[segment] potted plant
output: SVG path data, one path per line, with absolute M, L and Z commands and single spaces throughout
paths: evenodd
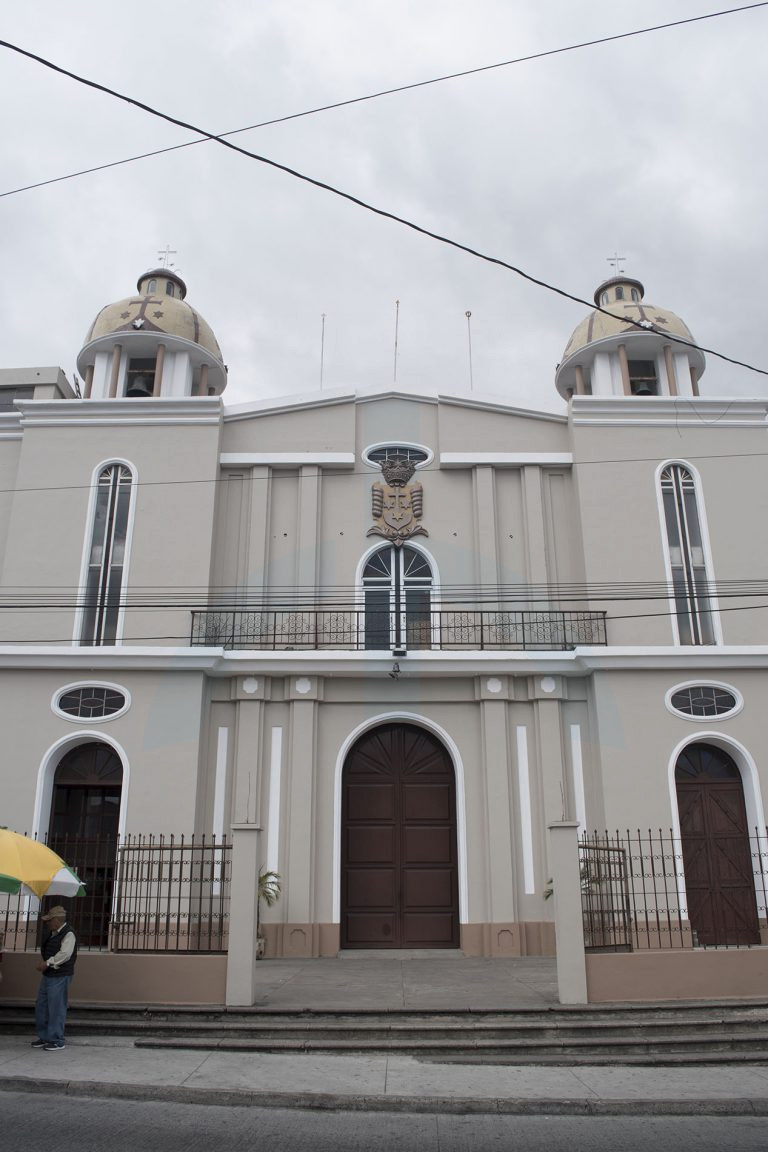
M 262 901 L 267 908 L 272 907 L 280 896 L 281 890 L 281 877 L 277 872 L 260 868 L 258 878 L 257 909 L 257 934 L 256 959 L 262 959 L 265 953 L 266 941 L 261 934 L 261 917 L 260 912 Z

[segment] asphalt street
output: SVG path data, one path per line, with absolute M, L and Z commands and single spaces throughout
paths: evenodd
M 0 1144 L 4 1152 L 121 1152 L 126 1149 L 148 1152 L 231 1152 L 262 1147 L 272 1152 L 365 1151 L 376 1152 L 497 1152 L 519 1149 L 529 1152 L 649 1152 L 719 1152 L 731 1146 L 742 1152 L 764 1152 L 768 1144 L 768 1119 L 759 1117 L 551 1117 L 420 1115 L 347 1112 L 333 1113 L 110 1100 L 0 1091 Z

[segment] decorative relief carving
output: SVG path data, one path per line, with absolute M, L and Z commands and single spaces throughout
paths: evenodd
M 420 483 L 409 483 L 415 471 L 415 465 L 404 456 L 393 456 L 382 462 L 381 469 L 386 483 L 375 482 L 372 487 L 372 515 L 375 522 L 366 535 L 384 537 L 397 547 L 401 546 L 405 540 L 418 535 L 429 536 L 427 530 L 419 523 L 423 510 L 423 489 Z

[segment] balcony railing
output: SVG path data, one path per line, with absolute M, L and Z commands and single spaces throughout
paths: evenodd
M 272 651 L 301 650 L 380 650 L 403 647 L 409 650 L 488 650 L 492 651 L 569 650 L 581 645 L 606 645 L 606 614 L 602 612 L 574 611 L 524 611 L 464 608 L 402 614 L 396 621 L 386 614 L 366 612 L 362 609 L 291 609 L 237 610 L 213 610 L 192 612 L 191 644 L 230 649 L 254 649 Z

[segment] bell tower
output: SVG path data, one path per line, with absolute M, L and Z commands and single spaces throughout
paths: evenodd
M 226 385 L 226 369 L 218 343 L 210 326 L 186 300 L 187 288 L 180 276 L 168 268 L 161 267 L 146 272 L 138 280 L 136 294 L 101 309 L 88 332 L 77 361 L 78 370 L 85 383 L 84 399 L 140 399 L 221 395 Z
M 559 392 L 566 400 L 575 395 L 618 396 L 695 396 L 699 394 L 698 383 L 705 367 L 705 358 L 684 322 L 673 311 L 646 303 L 644 286 L 639 280 L 620 274 L 603 282 L 594 293 L 596 309 L 576 327 L 565 349 L 562 362 L 558 365 L 555 381 Z

